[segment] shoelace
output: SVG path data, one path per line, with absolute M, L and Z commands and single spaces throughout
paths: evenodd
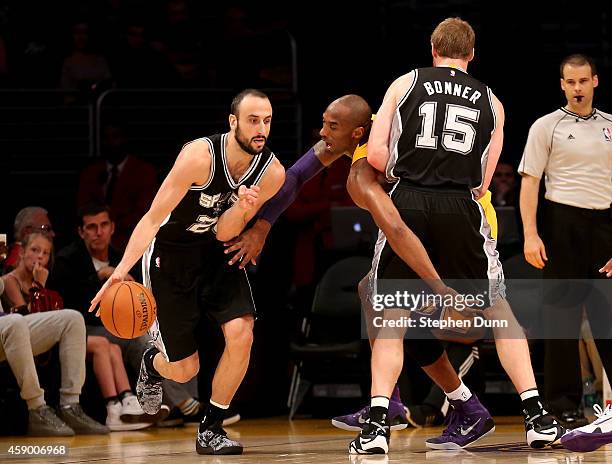
M 599 404 L 594 404 L 593 407 L 595 415 L 598 419 L 599 419 L 605 416 L 612 414 L 612 405 L 608 404 L 605 409 L 604 411 Z

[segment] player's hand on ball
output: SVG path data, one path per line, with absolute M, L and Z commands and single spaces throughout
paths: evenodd
M 543 269 L 545 265 L 545 261 L 548 260 L 544 244 L 539 236 L 537 234 L 525 237 L 524 250 L 525 258 L 529 264 L 539 269 Z
M 238 192 L 238 204 L 240 208 L 246 211 L 253 209 L 256 205 L 258 200 L 260 188 L 259 186 L 253 185 L 248 188 L 244 185 L 240 185 Z
M 92 312 L 96 309 L 96 316 L 99 316 L 99 304 L 108 288 L 115 283 L 123 281 L 127 279 L 128 274 L 123 274 L 115 269 L 114 271 L 106 281 L 96 295 L 91 301 L 91 304 L 88 311 Z
M 606 277 L 612 277 L 612 258 L 598 271 L 601 273 L 606 273 Z

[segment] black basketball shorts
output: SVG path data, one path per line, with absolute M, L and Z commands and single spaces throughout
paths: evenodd
M 246 271 L 235 266 L 228 265 L 229 257 L 224 254 L 224 248 L 222 243 L 215 241 L 191 244 L 164 243 L 154 240 L 142 259 L 144 284 L 152 290 L 157 303 L 157 321 L 152 327 L 149 332 L 159 349 L 163 351 L 171 362 L 183 359 L 197 351 L 197 329 L 204 316 L 222 325 L 234 319 L 248 315 L 255 315 L 255 307 Z
M 503 292 L 503 272 L 496 246 L 496 240 L 492 238 L 490 224 L 482 204 L 474 200 L 469 192 L 465 191 L 437 189 L 423 189 L 399 183 L 392 192 L 392 199 L 405 223 L 421 240 L 442 279 L 461 279 L 461 288 L 455 289 L 461 292 L 479 291 L 484 289 L 487 293 L 494 292 L 490 297 L 497 298 L 497 292 Z M 372 267 L 372 276 L 376 279 L 419 279 L 418 275 L 397 256 L 381 232 L 375 250 Z

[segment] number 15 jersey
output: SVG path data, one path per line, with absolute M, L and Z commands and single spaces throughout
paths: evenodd
M 482 182 L 492 133 L 497 122 L 490 89 L 486 86 L 460 69 L 448 67 L 432 67 L 413 70 L 414 78 L 411 86 L 398 104 L 393 122 L 390 141 L 390 156 L 386 171 L 389 180 L 400 180 L 405 184 L 426 187 L 438 187 L 465 190 L 479 187 Z

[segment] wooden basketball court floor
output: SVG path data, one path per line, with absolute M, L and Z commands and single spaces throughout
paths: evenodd
M 153 429 L 137 432 L 116 432 L 106 436 L 82 436 L 66 439 L 15 437 L 0 437 L 0 463 L 79 463 L 92 462 L 98 464 L 114 463 L 147 464 L 165 463 L 186 464 L 192 463 L 237 464 L 257 463 L 262 464 L 285 463 L 305 464 L 309 463 L 342 464 L 430 463 L 485 464 L 519 463 L 538 464 L 556 464 L 594 462 L 612 462 L 612 444 L 601 448 L 595 452 L 580 454 L 561 449 L 547 450 L 532 450 L 527 447 L 521 419 L 504 417 L 496 419 L 496 431 L 468 450 L 450 451 L 433 451 L 425 448 L 424 439 L 440 433 L 443 428 L 411 429 L 393 432 L 390 453 L 386 456 L 349 456 L 346 450 L 349 442 L 356 434 L 334 429 L 327 420 L 300 419 L 290 422 L 285 418 L 244 420 L 226 429 L 232 437 L 239 439 L 245 447 L 245 453 L 240 456 L 200 456 L 195 451 L 195 426 L 166 429 Z M 69 445 L 69 455 L 60 458 L 38 457 L 16 459 L 7 453 L 9 445 L 42 445 L 59 443 Z

